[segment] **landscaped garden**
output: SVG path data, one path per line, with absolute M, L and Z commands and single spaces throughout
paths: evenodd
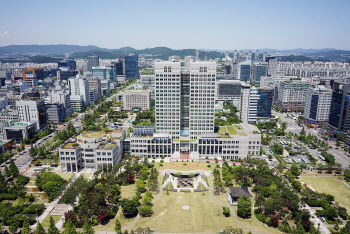
M 300 178 L 302 182 L 303 182 L 315 189 L 317 192 L 322 193 L 326 193 L 334 196 L 335 203 L 336 202 L 337 202 L 342 206 L 343 206 L 348 210 L 350 210 L 350 188 L 349 188 L 344 184 L 340 181 L 336 180 L 334 177 L 328 176 L 301 176 Z

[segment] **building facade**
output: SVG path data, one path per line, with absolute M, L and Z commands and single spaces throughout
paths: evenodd
M 151 107 L 151 91 L 149 90 L 128 90 L 124 92 L 123 93 L 123 110 L 132 110 L 136 109 L 143 110 L 150 109 Z
M 260 85 L 260 81 L 261 77 L 266 76 L 267 76 L 268 64 L 269 63 L 263 62 L 256 62 L 254 63 L 253 63 L 252 80 L 252 82 L 256 85 Z
M 334 82 L 332 92 L 331 104 L 329 116 L 328 126 L 331 131 L 336 134 L 346 134 L 350 129 L 350 111 L 349 113 L 350 105 L 350 84 L 346 83 Z
M 38 100 L 34 101 L 28 101 L 24 100 L 16 102 L 16 105 L 19 117 L 19 121 L 22 122 L 36 122 L 37 125 L 36 128 L 38 130 L 46 127 L 47 123 L 47 117 L 46 106 L 43 98 Z
M 303 116 L 304 118 L 305 123 L 310 126 L 314 126 L 323 125 L 327 124 L 329 119 L 330 109 L 332 97 L 332 91 L 324 86 L 318 86 L 316 87 L 310 87 L 307 93 L 305 101 L 305 107 Z
M 97 56 L 89 56 L 88 59 L 88 71 L 90 71 L 91 72 L 93 67 L 98 67 L 99 65 L 99 57 Z
M 305 99 L 307 93 L 310 86 L 310 83 L 302 81 L 287 81 L 283 82 L 280 82 L 277 89 L 277 101 L 276 105 L 283 111 L 292 111 L 290 112 L 297 111 L 302 112 L 304 111 Z
M 216 81 L 216 100 L 221 101 L 227 101 L 231 102 L 234 106 L 236 106 L 238 110 L 240 110 L 241 104 L 241 102 L 242 82 L 238 80 L 218 80 L 220 81 Z
M 102 96 L 101 81 L 99 78 L 95 78 L 91 77 L 92 78 L 88 78 L 89 89 L 96 89 L 97 93 L 97 96 L 99 100 Z
M 138 56 L 136 55 L 125 55 L 124 60 L 124 70 L 126 79 L 139 78 L 138 65 Z

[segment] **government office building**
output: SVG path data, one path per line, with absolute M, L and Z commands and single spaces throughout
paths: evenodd
M 138 135 L 134 134 L 125 140 L 124 144 L 132 156 L 137 157 L 155 157 L 157 158 L 162 156 L 174 159 L 195 159 L 208 157 L 212 158 L 235 159 L 247 158 L 248 155 L 260 155 L 260 148 L 261 134 L 259 130 L 256 126 L 248 124 L 239 124 L 220 127 L 219 132 L 215 133 L 214 131 L 215 109 L 216 63 L 207 61 L 196 61 L 187 63 L 183 67 L 180 62 L 165 61 L 155 63 L 155 121 L 156 132 L 151 135 Z

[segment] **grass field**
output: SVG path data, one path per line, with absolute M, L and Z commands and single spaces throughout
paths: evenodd
M 198 233 L 216 233 L 220 230 L 225 229 L 226 226 L 231 226 L 237 228 L 238 226 L 232 217 L 225 217 L 222 213 L 222 207 L 211 201 L 208 191 L 203 196 L 202 192 L 192 193 L 183 193 L 171 192 L 168 196 L 164 190 L 161 199 L 154 204 L 153 209 L 154 214 L 151 217 L 141 218 L 134 227 L 134 229 L 138 227 L 148 227 L 154 229 L 155 232 L 169 232 Z M 182 210 L 182 206 L 186 205 L 190 205 L 190 210 L 186 211 Z
M 307 184 L 312 186 L 317 192 L 330 194 L 334 196 L 335 197 L 335 201 L 339 203 L 340 205 L 345 207 L 349 212 L 350 208 L 350 189 L 346 186 L 340 181 L 335 180 L 333 177 L 329 176 L 300 176 L 301 181 L 306 183 Z
M 160 170 L 165 169 L 169 169 L 181 171 L 189 171 L 204 170 L 209 171 L 215 169 L 216 165 L 215 163 L 211 163 L 199 162 L 201 163 L 193 162 L 175 162 L 171 163 L 169 162 L 165 162 L 162 167 L 160 167 L 160 163 L 154 163 L 155 167 L 156 168 Z M 210 167 L 207 166 L 210 165 Z
M 46 216 L 44 220 L 43 220 L 41 224 L 43 227 L 44 228 L 49 228 L 49 225 L 50 217 L 54 218 L 53 219 L 55 224 L 59 221 L 62 216 L 53 215 L 50 215 Z
M 126 186 L 122 186 L 121 189 L 121 197 L 124 198 L 129 198 L 131 199 L 134 195 L 135 197 L 136 192 L 135 194 L 135 185 L 130 185 Z

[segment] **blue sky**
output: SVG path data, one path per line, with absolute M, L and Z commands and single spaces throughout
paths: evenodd
M 117 48 L 129 46 L 139 49 L 160 46 L 165 46 L 176 49 L 189 48 L 222 49 L 241 49 L 270 48 L 281 49 L 304 48 L 327 48 L 350 49 L 350 15 L 348 11 L 350 7 L 350 0 L 335 0 L 331 1 L 315 0 L 243 0 L 237 1 L 211 0 L 178 0 L 174 1 L 160 0 L 137 1 L 133 0 L 62 0 L 58 1 L 48 0 L 0 0 L 0 46 L 15 44 L 62 44 L 95 45 L 106 48 Z

